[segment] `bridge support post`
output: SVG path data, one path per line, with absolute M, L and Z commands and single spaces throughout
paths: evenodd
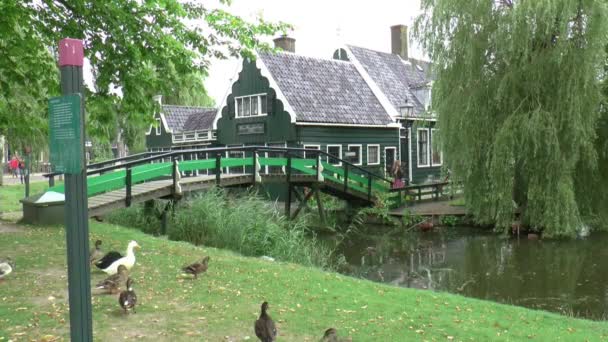
M 290 180 L 291 176 L 291 168 L 292 162 L 290 153 L 286 153 L 287 161 L 286 171 L 287 191 L 287 197 L 285 203 L 285 216 L 288 218 L 292 217 L 291 216 L 291 207 L 292 195 L 293 187 Z
M 314 185 L 313 188 L 314 193 L 318 208 L 319 214 L 320 219 L 322 224 L 325 225 L 326 223 L 326 217 L 325 212 L 322 201 L 320 195 L 320 193 L 319 186 Z
M 221 154 L 217 152 L 216 157 L 215 170 L 216 186 L 218 186 L 218 188 L 221 184 Z
M 126 191 L 125 201 L 125 205 L 126 207 L 130 207 L 131 206 L 132 198 L 132 169 L 128 166 L 126 170 L 126 174 L 125 183 L 126 187 L 125 191 Z
M 306 195 L 300 198 L 300 202 L 298 206 L 295 211 L 291 217 L 292 220 L 296 218 L 301 210 L 307 207 L 307 203 L 314 193 L 311 188 L 311 190 Z M 294 189 L 295 191 L 295 186 Z

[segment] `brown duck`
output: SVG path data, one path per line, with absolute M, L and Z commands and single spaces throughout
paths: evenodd
M 126 282 L 128 278 L 128 274 L 126 266 L 120 265 L 116 274 L 108 276 L 106 279 L 98 283 L 96 287 L 98 289 L 102 289 L 107 291 L 110 293 L 115 293 L 119 288 L 122 284 Z
M 208 268 L 208 263 L 210 258 L 211 257 L 207 256 L 203 258 L 201 262 L 196 262 L 187 266 L 182 268 L 183 272 L 194 275 L 195 280 L 198 276 L 198 274 L 206 272 Z
M 133 313 L 136 313 L 135 307 L 137 303 L 137 296 L 132 287 L 133 280 L 129 277 L 126 283 L 127 289 L 121 292 L 119 296 L 119 303 L 122 308 L 127 315 L 130 308 L 133 310 Z
M 277 334 L 277 330 L 273 321 L 267 313 L 268 307 L 268 302 L 265 301 L 261 306 L 261 313 L 259 317 L 255 322 L 254 327 L 256 335 L 262 342 L 271 342 L 275 341 Z
M 90 252 L 90 263 L 93 264 L 102 258 L 103 258 L 104 254 L 101 249 L 100 247 L 102 243 L 102 241 L 100 240 L 96 240 L 95 245 L 95 246 Z
M 337 330 L 334 328 L 330 328 L 325 331 L 324 335 L 319 342 L 344 342 L 353 341 L 349 338 L 339 338 L 337 334 Z

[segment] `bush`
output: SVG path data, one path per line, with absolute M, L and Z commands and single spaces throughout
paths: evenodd
M 162 212 L 162 207 L 161 209 L 162 202 L 158 201 L 154 201 L 152 205 L 148 204 L 140 205 L 136 205 L 131 207 L 118 210 L 112 212 L 104 217 L 108 222 L 122 226 L 136 228 L 148 234 L 159 235 L 161 225 L 158 213 Z
M 223 189 L 214 189 L 205 192 L 190 200 L 179 205 L 173 218 L 168 233 L 169 239 L 187 241 L 197 245 L 203 244 L 209 246 L 225 249 L 229 249 L 247 256 L 269 256 L 279 260 L 293 262 L 305 265 L 332 268 L 333 251 L 319 242 L 308 228 L 306 215 L 295 221 L 289 221 L 275 209 L 272 204 L 264 200 L 255 193 L 250 193 L 236 197 L 231 197 Z

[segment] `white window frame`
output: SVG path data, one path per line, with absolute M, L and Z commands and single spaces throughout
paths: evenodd
M 358 163 L 353 163 L 354 165 L 361 166 L 362 164 L 362 153 L 363 151 L 362 146 L 364 145 L 360 144 L 348 144 L 347 147 L 347 151 L 351 152 L 350 151 L 350 147 L 359 147 L 360 151 L 359 155 L 359 159 Z
M 393 168 L 391 164 L 389 168 L 388 167 L 387 162 L 387 150 L 394 150 L 394 158 L 393 162 L 396 160 L 398 160 L 397 156 L 398 150 L 396 146 L 386 146 L 384 149 L 384 163 L 385 169 L 386 171 L 387 167 L 389 169 Z
M 255 117 L 267 116 L 269 114 L 267 113 L 262 113 L 262 104 L 261 97 L 264 96 L 268 97 L 267 93 L 257 93 L 259 94 L 254 94 L 242 96 L 239 96 L 234 98 L 235 108 L 235 119 L 239 119 Z M 239 116 L 238 100 L 243 98 L 243 103 L 245 98 L 249 98 L 249 103 L 251 103 L 251 98 L 254 98 L 252 97 L 257 97 L 257 109 L 258 114 L 254 115 L 252 115 L 252 111 L 250 110 L 249 112 L 250 116 Z M 268 106 L 266 109 L 268 110 Z M 243 110 L 243 114 L 245 113 Z
M 417 166 L 419 168 L 427 168 L 431 166 L 430 146 L 431 140 L 430 134 L 430 129 L 428 128 L 417 128 L 416 144 Z M 422 164 L 420 158 L 420 131 L 426 131 L 427 133 L 427 137 L 426 152 L 427 157 L 426 164 Z
M 381 153 L 380 144 L 368 144 L 367 147 L 367 153 L 366 157 L 367 161 L 367 165 L 380 165 L 381 163 Z M 377 149 L 377 162 L 371 162 L 370 164 L 369 154 L 370 156 L 369 151 L 370 147 L 376 147 Z
M 313 148 L 318 150 L 321 151 L 321 145 L 319 144 L 306 144 L 302 146 L 304 147 L 302 148 L 306 149 Z M 304 159 L 307 159 L 306 154 L 306 152 L 304 152 Z
M 439 150 L 439 154 L 440 162 L 438 163 L 434 163 L 433 160 L 433 154 L 432 156 L 433 150 L 433 146 L 435 145 L 434 141 L 435 141 L 434 137 L 435 133 L 434 132 L 440 130 L 436 128 L 431 128 L 431 145 L 430 152 L 431 150 L 430 157 L 430 162 L 432 166 L 442 166 L 443 164 L 443 151 L 441 150 Z
M 244 158 L 245 156 L 245 152 L 243 151 L 226 151 L 224 157 L 226 158 L 230 158 L 230 153 L 238 153 L 242 154 L 242 157 L 237 157 L 240 158 Z M 237 144 L 235 145 L 226 145 L 227 148 L 234 147 L 245 147 L 245 145 L 243 144 Z M 225 174 L 230 175 L 230 167 L 227 166 L 223 168 L 225 170 Z M 238 173 L 231 173 L 234 174 L 244 174 L 245 172 L 245 166 L 242 166 L 242 171 L 244 172 Z M 240 168 L 239 166 L 232 166 L 232 168 Z
M 155 118 L 157 124 L 155 128 L 155 133 L 157 136 L 161 135 L 161 127 L 162 123 L 160 118 Z
M 334 166 L 342 166 L 342 145 L 340 144 L 329 144 L 327 145 L 326 146 L 326 153 L 330 154 L 329 152 L 329 148 L 332 147 L 338 147 L 339 149 L 339 156 L 337 156 L 340 161 L 339 160 L 338 164 L 331 164 L 330 161 L 330 157 L 328 156 L 327 162 Z

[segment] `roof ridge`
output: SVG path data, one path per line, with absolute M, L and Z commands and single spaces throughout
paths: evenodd
M 311 56 L 293 53 L 289 52 L 282 51 L 278 51 L 276 52 L 262 52 L 261 54 L 275 55 L 282 54 L 280 55 L 292 56 L 298 58 L 303 58 L 308 59 L 319 60 L 329 62 L 334 62 L 348 64 L 352 65 L 353 64 L 349 61 L 340 60 L 332 58 L 321 57 L 315 56 Z

